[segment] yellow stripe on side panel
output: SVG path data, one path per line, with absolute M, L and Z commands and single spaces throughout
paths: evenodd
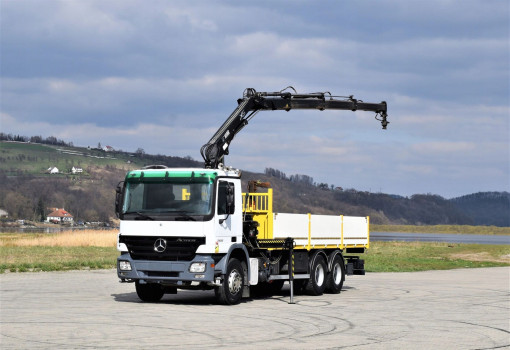
M 342 215 L 340 215 L 341 219 L 341 248 L 345 247 L 344 246 L 344 218 L 343 220 L 344 216 Z
M 267 236 L 269 239 L 273 239 L 273 190 L 272 188 L 268 188 L 268 193 L 267 191 L 268 196 L 267 209 L 268 209 L 267 220 L 268 221 L 267 226 L 267 232 L 268 230 Z
M 309 222 L 308 227 L 308 248 L 306 249 L 310 250 L 311 248 L 311 213 L 308 213 Z
M 367 242 L 366 247 L 368 250 L 370 243 L 370 220 L 368 215 L 367 218 Z

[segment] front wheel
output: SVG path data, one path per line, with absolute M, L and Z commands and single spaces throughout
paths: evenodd
M 227 272 L 222 281 L 221 286 L 215 287 L 215 292 L 217 300 L 222 304 L 229 305 L 234 305 L 239 303 L 242 297 L 243 286 L 244 280 L 244 272 L 241 264 L 238 259 L 233 258 L 229 260 L 227 267 Z
M 332 263 L 331 270 L 328 274 L 326 280 L 326 292 L 334 294 L 340 293 L 345 279 L 345 269 L 342 256 L 338 253 L 333 259 Z
M 160 300 L 164 295 L 164 291 L 161 285 L 153 283 L 141 284 L 136 280 L 135 286 L 138 297 L 143 301 L 148 302 L 156 302 Z

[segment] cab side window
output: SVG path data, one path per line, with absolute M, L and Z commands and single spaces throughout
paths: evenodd
M 226 214 L 228 213 L 227 208 L 227 188 L 231 188 L 232 193 L 236 193 L 234 191 L 234 185 L 235 184 L 224 181 L 220 181 L 218 187 L 218 214 L 221 215 Z

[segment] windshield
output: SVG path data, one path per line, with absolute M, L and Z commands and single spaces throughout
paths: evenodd
M 140 219 L 152 219 L 153 216 L 173 216 L 183 218 L 190 218 L 195 215 L 206 216 L 211 214 L 212 206 L 212 201 L 213 185 L 211 180 L 196 182 L 189 178 L 177 179 L 173 178 L 172 181 L 155 181 L 153 180 L 145 182 L 141 181 L 127 182 L 122 210 L 122 214 L 135 214 Z

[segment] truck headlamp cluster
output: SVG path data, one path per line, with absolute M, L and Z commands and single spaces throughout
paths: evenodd
M 201 273 L 205 272 L 206 268 L 206 263 L 202 262 L 195 262 L 190 265 L 189 272 L 194 273 Z
M 131 271 L 132 269 L 131 265 L 129 261 L 119 261 L 119 269 L 122 271 Z

